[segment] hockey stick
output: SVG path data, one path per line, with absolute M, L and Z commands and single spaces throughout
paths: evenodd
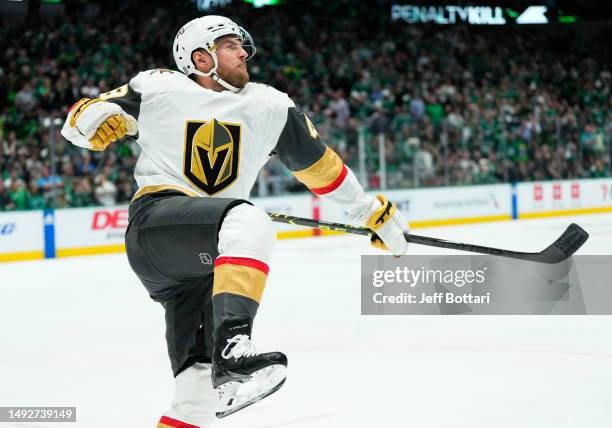
M 405 233 L 405 237 L 408 242 L 416 244 L 498 256 L 549 264 L 559 263 L 572 255 L 585 243 L 590 235 L 577 224 L 571 223 L 559 238 L 540 253 L 519 252 L 463 243 L 459 243 L 436 238 L 422 236 Z M 273 221 L 327 230 L 337 231 L 360 235 L 371 236 L 376 233 L 367 228 L 310 219 L 274 213 L 267 213 Z

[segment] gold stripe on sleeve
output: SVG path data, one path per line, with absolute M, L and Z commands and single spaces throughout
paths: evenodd
M 341 174 L 343 167 L 343 163 L 340 157 L 331 148 L 327 147 L 322 157 L 310 166 L 302 170 L 293 172 L 293 175 L 310 189 L 314 189 L 326 187 L 335 181 Z

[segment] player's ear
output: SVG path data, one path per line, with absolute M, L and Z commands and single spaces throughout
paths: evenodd
M 197 49 L 192 54 L 192 60 L 196 69 L 206 72 L 211 69 L 212 63 L 212 59 L 209 54 L 208 54 L 202 49 Z

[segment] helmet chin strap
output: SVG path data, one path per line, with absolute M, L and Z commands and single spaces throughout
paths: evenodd
M 238 88 L 230 84 L 222 79 L 221 78 L 216 72 L 212 73 L 210 77 L 215 81 L 222 85 L 224 87 L 232 92 L 236 93 L 240 91 L 242 88 Z
M 192 73 L 203 77 L 210 77 L 216 82 L 217 82 L 226 89 L 230 91 L 235 93 L 239 92 L 242 88 L 235 87 L 224 80 L 219 76 L 217 72 L 218 64 L 217 58 L 215 53 L 208 51 L 212 57 L 214 62 L 214 66 L 209 72 L 205 73 L 199 70 L 194 69 Z

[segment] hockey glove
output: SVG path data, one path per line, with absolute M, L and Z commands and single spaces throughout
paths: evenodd
M 111 143 L 121 139 L 128 135 L 137 135 L 137 121 L 130 115 L 125 113 L 119 105 L 98 99 L 83 98 L 72 107 L 65 122 L 61 132 L 63 136 L 77 146 L 97 151 L 103 150 Z
M 399 210 L 396 209 L 396 205 L 389 201 L 382 195 L 377 195 L 373 201 L 367 215 L 369 215 L 366 226 L 375 232 L 371 239 L 371 244 L 375 247 L 380 249 L 389 251 L 396 256 L 403 255 L 407 253 L 408 244 L 403 233 L 408 231 L 408 226 Z

